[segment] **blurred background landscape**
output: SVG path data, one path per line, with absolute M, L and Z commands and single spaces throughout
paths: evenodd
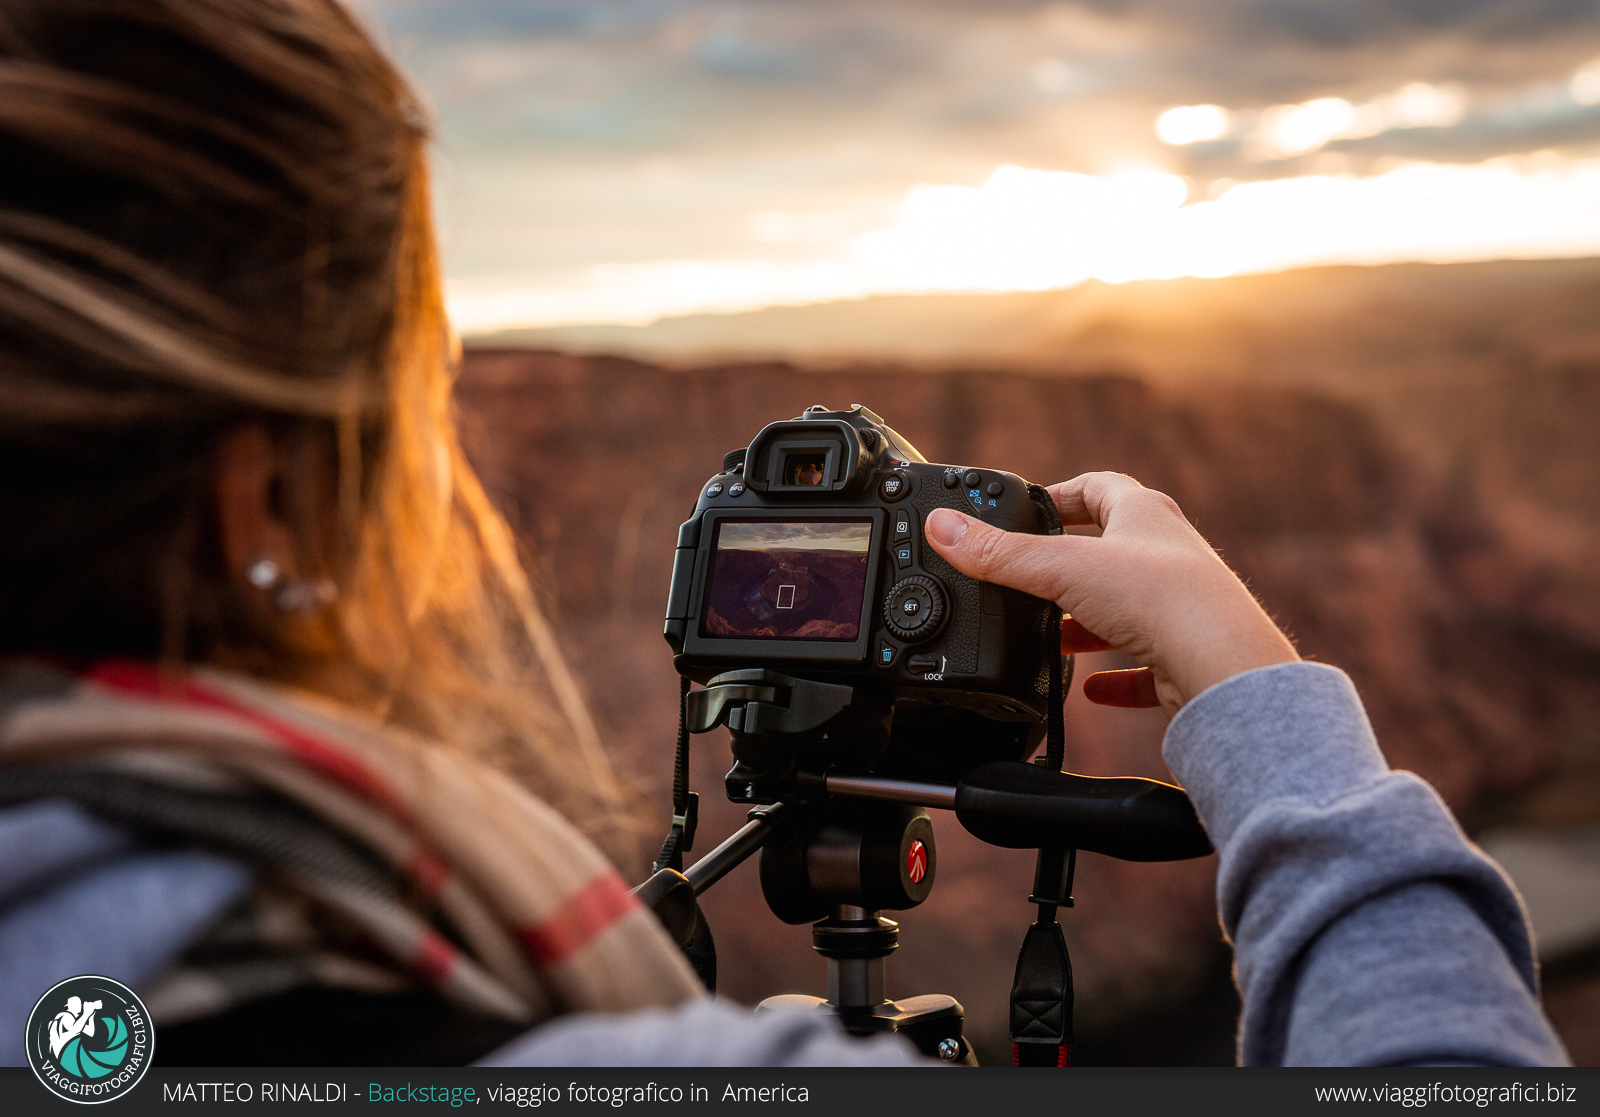
M 1091 469 L 1121 470 L 1171 494 L 1296 637 L 1302 653 L 1349 670 L 1393 764 L 1426 776 L 1521 886 L 1539 939 L 1550 1013 L 1580 1064 L 1600 1060 L 1600 7 L 1549 0 L 1216 0 L 737 2 L 733 0 L 364 0 L 363 7 L 437 107 L 444 237 L 452 314 L 468 345 L 458 398 L 474 456 L 525 542 L 604 734 L 665 814 L 677 683 L 659 630 L 675 533 L 723 453 L 810 404 L 870 406 L 935 461 L 1005 468 L 1045 483 Z M 1234 1001 L 1213 899 L 1214 861 L 1134 866 L 1085 855 L 1067 928 L 1078 979 L 1079 1062 L 1231 1062 Z M 901 919 L 903 945 L 890 963 L 891 995 L 944 991 L 963 1001 L 982 1055 L 1004 1062 L 1005 999 L 1028 910 L 1029 857 L 984 847 L 937 818 L 941 862 L 933 898 Z M 765 910 L 751 866 L 708 894 L 726 995 L 747 1002 L 781 991 L 823 991 L 807 928 L 784 927 Z M 1070 769 L 1163 776 L 1160 713 L 1102 709 L 1068 700 Z M 718 798 L 729 756 L 721 733 L 695 739 L 703 850 L 742 817 Z

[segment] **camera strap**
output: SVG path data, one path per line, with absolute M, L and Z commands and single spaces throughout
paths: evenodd
M 656 872 L 667 867 L 682 872 L 684 854 L 692 849 L 698 818 L 698 794 L 689 790 L 690 738 L 687 721 L 687 704 L 691 681 L 686 677 L 680 677 L 679 720 L 673 778 L 673 815 L 671 827 L 654 864 Z
M 1073 905 L 1071 896 L 1076 850 L 1041 849 L 1038 853 L 1033 891 L 1029 901 L 1037 905 L 1037 919 L 1028 930 L 1018 957 L 1010 999 L 1009 1030 L 1015 1066 L 1067 1067 L 1072 1040 L 1073 982 L 1069 955 L 1057 916 L 1058 908 Z M 1070 685 L 1073 660 L 1056 652 L 1049 659 L 1045 754 L 1034 762 L 1052 771 L 1061 771 L 1064 764 L 1064 704 L 1066 687 Z M 1054 502 L 1044 490 L 1030 484 L 1029 492 L 1057 536 L 1063 532 Z M 1051 607 L 1048 623 L 1058 645 L 1063 615 L 1060 607 Z
M 684 676 L 680 679 L 679 722 L 674 764 L 672 825 L 654 864 L 654 872 L 670 869 L 680 875 L 684 867 L 684 854 L 691 850 L 698 821 L 698 794 L 689 790 L 690 736 L 687 720 L 687 705 L 691 681 Z M 711 929 L 688 882 L 678 875 L 674 887 L 688 897 L 689 908 L 678 908 L 671 919 L 658 906 L 655 910 L 709 992 L 716 992 L 717 966 L 714 940 Z

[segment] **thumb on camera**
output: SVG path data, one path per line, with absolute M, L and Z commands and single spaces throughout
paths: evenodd
M 1052 600 L 1059 599 L 1064 588 L 1062 538 L 1006 531 L 952 509 L 937 509 L 929 513 L 925 526 L 925 534 L 931 546 L 956 569 L 972 578 L 1007 586 Z

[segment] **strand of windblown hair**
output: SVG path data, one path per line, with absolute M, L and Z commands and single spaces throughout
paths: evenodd
M 0 244 L 0 279 L 125 343 L 147 370 L 186 385 L 224 391 L 240 401 L 285 413 L 335 417 L 357 411 L 371 402 L 371 391 L 353 375 L 333 381 L 292 380 L 234 361 L 96 291 L 89 281 L 6 244 Z

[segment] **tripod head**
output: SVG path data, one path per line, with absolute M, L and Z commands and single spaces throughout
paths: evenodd
M 902 1031 L 930 1055 L 961 1063 L 970 1059 L 960 1004 L 939 994 L 895 1002 L 886 998 L 883 961 L 898 946 L 898 925 L 878 913 L 913 908 L 930 895 L 938 866 L 929 808 L 951 810 L 968 833 L 993 846 L 1041 851 L 1032 899 L 1041 913 L 1025 940 L 1013 993 L 1013 1047 L 1022 1063 L 1030 1026 L 1056 1065 L 1063 1065 L 1070 1036 L 1071 982 L 1065 944 L 1054 918 L 1057 907 L 1071 905 L 1072 871 L 1077 849 L 1133 861 L 1179 860 L 1207 855 L 1212 848 L 1185 793 L 1175 786 L 1140 777 L 1090 778 L 1015 759 L 980 762 L 951 783 L 877 775 L 873 764 L 889 749 L 895 710 L 889 698 L 862 687 L 798 678 L 767 669 L 745 669 L 714 676 L 702 690 L 684 693 L 679 769 L 687 778 L 687 737 L 727 725 L 736 762 L 724 780 L 730 801 L 755 804 L 747 825 L 685 873 L 663 864 L 638 892 L 684 940 L 702 924 L 693 898 L 759 849 L 763 895 L 775 916 L 788 923 L 814 922 L 813 945 L 829 964 L 829 998 L 771 997 L 765 1006 L 811 1006 L 834 1012 L 852 1032 Z M 675 814 L 675 835 L 692 813 Z
M 876 758 L 887 743 L 894 709 L 886 700 L 865 696 L 854 687 L 798 679 L 762 668 L 724 673 L 688 696 L 688 732 L 702 734 L 723 723 L 729 727 L 736 763 L 726 777 L 729 800 L 736 802 L 804 802 L 831 797 L 912 804 L 953 810 L 963 826 L 981 841 L 1004 848 L 1085 850 L 1130 861 L 1168 861 L 1203 856 L 1213 851 L 1188 799 L 1179 787 L 1142 777 L 1091 777 L 1056 771 L 1034 763 L 1001 760 L 980 764 L 950 785 L 862 775 L 825 762 L 832 757 L 844 758 L 863 768 L 861 757 Z

